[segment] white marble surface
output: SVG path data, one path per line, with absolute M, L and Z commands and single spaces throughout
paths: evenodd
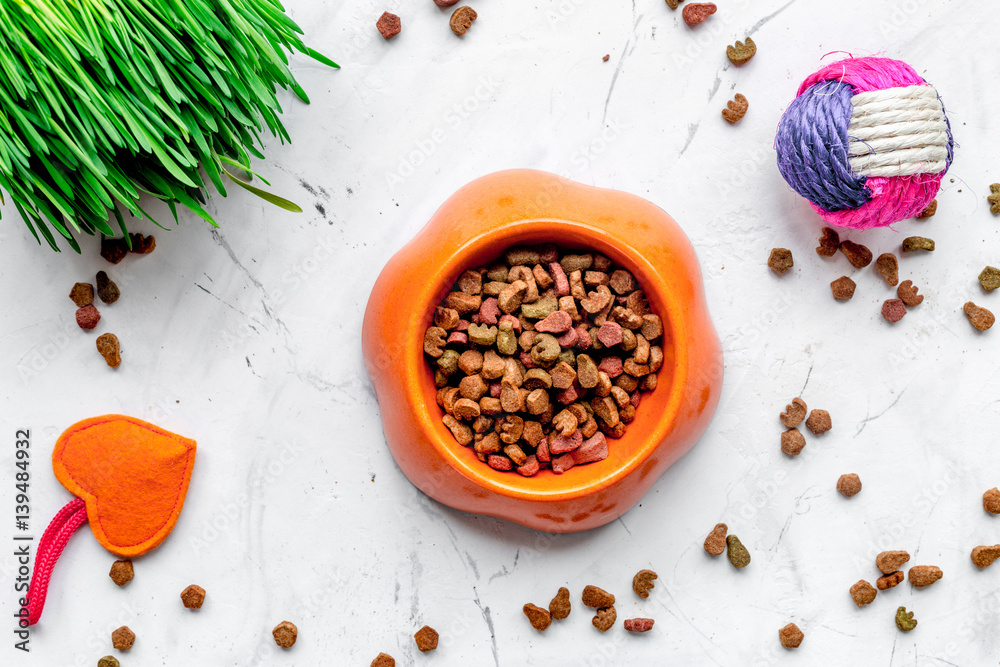
M 112 373 L 94 351 L 94 334 L 77 330 L 67 289 L 105 266 L 90 238 L 81 257 L 38 249 L 9 205 L 2 212 L 4 310 L 0 323 L 2 508 L 13 514 L 13 430 L 28 426 L 34 435 L 33 524 L 35 535 L 69 497 L 52 476 L 47 458 L 57 434 L 80 418 L 123 411 L 199 440 L 198 460 L 184 513 L 169 540 L 136 563 L 137 579 L 120 591 L 105 576 L 113 559 L 84 528 L 66 550 L 28 656 L 14 650 L 6 627 L 0 661 L 9 665 L 92 665 L 110 650 L 109 630 L 127 623 L 140 637 L 122 665 L 366 665 L 382 650 L 404 665 L 996 665 L 1000 566 L 977 572 L 968 559 L 972 546 L 1000 542 L 1000 520 L 982 512 L 981 493 L 1000 483 L 998 331 L 977 334 L 960 312 L 968 299 L 1000 311 L 1000 295 L 983 295 L 975 277 L 985 264 L 1000 264 L 999 220 L 986 207 L 987 184 L 1000 180 L 995 44 L 1000 14 L 975 1 L 892 1 L 726 0 L 711 20 L 692 31 L 660 0 L 470 2 L 481 16 L 463 40 L 449 33 L 447 15 L 427 0 L 407 2 L 288 0 L 289 12 L 308 30 L 309 42 L 345 66 L 336 73 L 296 56 L 293 69 L 314 100 L 309 107 L 283 96 L 292 146 L 270 141 L 260 170 L 307 211 L 299 216 L 278 211 L 239 191 L 211 201 L 219 232 L 187 213 L 171 232 L 138 226 L 157 235 L 158 250 L 109 269 L 124 293 L 100 323 L 122 339 L 124 364 Z M 689 233 L 703 263 L 710 306 L 726 350 L 727 374 L 718 416 L 704 438 L 622 520 L 586 534 L 554 536 L 445 508 L 423 497 L 396 469 L 382 437 L 376 404 L 360 358 L 360 324 L 367 296 L 381 266 L 456 188 L 477 175 L 520 166 L 552 170 L 578 180 L 643 195 L 670 212 Z M 894 251 L 910 233 L 935 238 L 935 254 L 901 258 L 901 273 L 921 286 L 926 302 L 893 327 L 879 317 L 880 303 L 892 294 L 871 269 L 853 271 L 842 257 L 826 261 L 812 251 L 821 223 L 778 176 L 771 147 L 775 124 L 799 82 L 834 50 L 883 53 L 909 61 L 941 90 L 959 145 L 936 218 L 854 236 L 877 252 Z M 559 585 L 578 593 L 589 582 L 619 594 L 618 617 L 654 616 L 656 629 L 646 636 L 596 632 L 583 609 L 539 636 L 519 611 L 527 600 L 545 605 Z M 902 585 L 859 610 L 846 592 L 855 581 L 877 576 L 872 557 L 884 547 L 910 550 L 914 564 L 939 564 L 946 578 L 927 590 Z M 835 429 L 790 461 L 779 452 L 777 413 L 798 394 L 832 413 Z M 725 520 L 750 548 L 754 562 L 743 572 L 702 552 L 701 540 L 716 522 Z M 760 48 L 755 60 L 739 70 L 727 63 L 724 46 L 750 33 Z M 650 600 L 641 602 L 628 590 L 633 572 L 650 566 L 661 574 Z M 299 625 L 299 644 L 279 656 L 269 629 L 285 618 Z M 764 266 L 771 246 L 791 247 L 797 267 L 779 279 Z M 403 34 L 386 44 L 373 27 L 383 9 L 395 9 L 403 20 Z M 12 557 L 4 546 L 1 612 L 13 630 Z M 419 655 L 409 635 L 426 622 L 442 632 L 440 649 Z M 734 128 L 718 114 L 736 91 L 750 98 L 750 113 Z M 859 282 L 853 302 L 834 303 L 827 283 L 846 272 Z M 177 593 L 193 581 L 209 591 L 200 613 L 183 611 Z M 793 620 L 807 635 L 797 652 L 781 650 L 775 631 Z M 833 487 L 841 472 L 859 472 L 865 490 L 848 502 Z M 921 625 L 909 635 L 897 632 L 892 617 L 900 604 L 913 608 Z

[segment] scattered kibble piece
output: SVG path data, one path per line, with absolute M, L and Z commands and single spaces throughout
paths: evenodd
M 381 15 L 376 24 L 378 30 L 384 39 L 388 40 L 401 32 L 401 21 L 399 16 L 386 11 Z
M 855 268 L 863 268 L 869 265 L 873 259 L 873 254 L 866 246 L 855 243 L 849 240 L 843 240 L 840 245 L 840 250 Z
M 918 622 L 914 617 L 912 612 L 907 612 L 905 607 L 899 606 L 895 618 L 895 622 L 898 629 L 904 632 L 909 632 L 917 626 Z
M 655 623 L 654 619 L 648 618 L 636 618 L 632 619 L 626 619 L 623 624 L 626 631 L 637 633 L 642 633 L 650 631 Z
M 786 431 L 781 434 L 781 451 L 790 456 L 795 456 L 799 455 L 806 445 L 804 437 L 795 427 Z
M 275 643 L 282 648 L 290 648 L 297 642 L 297 627 L 292 623 L 288 621 L 282 621 L 273 629 L 272 633 Z
M 552 619 L 551 613 L 547 610 L 531 603 L 523 605 L 522 610 L 532 627 L 539 632 L 543 632 L 550 626 Z
M 106 304 L 112 304 L 118 300 L 120 296 L 120 290 L 116 284 L 109 277 L 107 273 L 103 271 L 99 271 L 96 275 L 97 291 L 99 298 Z
M 813 409 L 810 413 L 809 417 L 806 421 L 806 425 L 814 435 L 821 435 L 832 429 L 832 420 L 828 411 L 820 409 Z
M 428 652 L 436 649 L 438 645 L 439 636 L 438 632 L 429 626 L 425 625 L 413 635 L 418 649 L 422 652 Z
M 902 299 L 889 299 L 884 302 L 881 311 L 882 317 L 891 323 L 895 323 L 901 320 L 907 313 L 905 305 Z
M 605 54 L 602 59 L 603 62 L 605 62 L 609 61 L 610 57 L 610 54 Z
M 819 240 L 819 244 L 816 250 L 817 254 L 821 256 L 828 257 L 834 256 L 840 247 L 840 240 L 838 232 L 827 226 L 822 229 L 823 236 Z
M 983 506 L 985 511 L 992 514 L 1000 514 L 1000 490 L 996 487 L 992 488 L 983 493 Z
M 134 569 L 131 560 L 116 560 L 112 565 L 109 575 L 116 585 L 120 587 L 124 586 L 134 578 Z
M 1000 215 L 1000 183 L 994 183 L 989 186 L 991 194 L 987 198 L 989 203 L 991 204 L 990 211 L 994 214 Z
M 203 605 L 206 595 L 206 590 L 197 585 L 190 585 L 181 592 L 180 597 L 185 608 L 190 609 L 200 609 Z
M 616 600 L 614 595 L 596 586 L 588 585 L 584 588 L 582 595 L 582 601 L 587 607 L 596 608 L 604 608 L 613 606 Z
M 735 123 L 739 121 L 746 115 L 749 106 L 747 98 L 740 93 L 736 93 L 733 100 L 727 102 L 727 108 L 723 109 L 721 113 L 724 119 L 730 123 Z
M 105 656 L 100 659 L 97 664 L 97 667 L 120 667 L 120 663 L 115 657 L 111 656 Z
M 876 567 L 884 574 L 891 574 L 900 569 L 901 566 L 910 560 L 910 556 L 907 551 L 898 550 L 893 551 L 884 551 L 878 554 L 876 558 Z
M 721 555 L 726 549 L 726 541 L 728 529 L 726 523 L 719 523 L 713 529 L 706 538 L 704 542 L 704 550 L 709 554 L 715 556 Z
M 786 405 L 785 412 L 780 413 L 779 418 L 782 423 L 787 428 L 793 428 L 797 426 L 806 418 L 808 409 L 806 403 L 800 398 L 796 397 L 790 404 Z
M 783 248 L 774 248 L 771 252 L 768 261 L 768 265 L 775 273 L 782 274 L 794 266 L 791 250 Z
M 914 587 L 921 588 L 931 585 L 943 577 L 943 572 L 939 567 L 933 566 L 914 566 L 909 569 L 908 576 L 910 582 Z
M 836 488 L 844 497 L 851 498 L 862 490 L 862 484 L 859 476 L 854 473 L 840 475 Z
M 903 240 L 902 245 L 903 252 L 913 252 L 918 250 L 935 251 L 935 242 L 931 239 L 925 237 L 913 236 Z
M 616 622 L 617 616 L 616 610 L 614 606 L 608 606 L 610 607 L 598 609 L 592 620 L 593 626 L 602 632 L 606 632 L 614 626 Z
M 782 646 L 787 649 L 794 648 L 798 648 L 804 639 L 804 634 L 795 623 L 789 623 L 778 631 L 779 640 Z
M 563 620 L 569 616 L 572 608 L 569 590 L 564 587 L 560 587 L 556 595 L 549 603 L 549 612 L 554 620 Z
M 683 1 L 684 0 L 666 0 L 666 4 L 671 8 L 669 9 L 676 10 L 678 7 L 679 3 Z
M 79 308 L 81 308 L 92 304 L 94 299 L 94 290 L 92 285 L 88 283 L 84 283 L 76 282 L 71 290 L 69 297 Z
M 390 655 L 380 652 L 376 658 L 371 663 L 370 667 L 396 667 L 395 659 Z
M 738 569 L 744 569 L 751 561 L 751 556 L 749 552 L 736 535 L 728 535 L 726 539 L 727 551 L 727 557 L 733 566 Z
M 700 24 L 717 11 L 717 6 L 713 3 L 692 3 L 685 6 L 682 12 L 683 20 L 690 26 L 694 26 Z
M 155 237 L 151 235 L 147 236 L 144 236 L 140 233 L 130 233 L 129 235 L 131 243 L 131 252 L 137 254 L 148 254 L 154 251 L 156 246 Z
M 122 626 L 112 632 L 112 644 L 115 649 L 126 651 L 130 649 L 134 644 L 137 635 L 126 626 Z
M 925 207 L 923 211 L 916 216 L 917 218 L 922 219 L 929 218 L 935 215 L 938 205 L 937 199 L 934 199 Z
M 91 304 L 80 308 L 76 312 L 76 322 L 81 329 L 88 330 L 94 329 L 100 321 L 101 317 L 100 313 L 95 306 Z
M 876 580 L 876 585 L 879 590 L 886 590 L 894 587 L 901 583 L 905 577 L 904 573 L 900 570 L 899 570 L 890 574 L 883 575 Z
M 860 580 L 850 588 L 850 593 L 855 603 L 859 608 L 873 602 L 877 594 L 877 589 L 865 580 Z
M 120 347 L 117 337 L 111 333 L 104 333 L 96 339 L 96 345 L 97 349 L 106 362 L 108 366 L 113 368 L 117 367 L 121 364 Z
M 461 0 L 433 0 L 437 6 L 445 8 L 450 7 L 458 3 Z
M 889 286 L 897 286 L 899 281 L 898 276 L 898 261 L 895 255 L 891 253 L 884 253 L 876 259 L 875 264 L 877 272 L 883 277 Z
M 748 36 L 744 42 L 737 40 L 734 45 L 727 46 L 726 52 L 729 59 L 734 65 L 741 66 L 750 60 L 756 53 L 756 46 L 752 39 Z
M 1000 544 L 991 546 L 978 546 L 973 549 L 971 553 L 971 558 L 974 564 L 980 569 L 988 567 L 1000 557 Z
M 649 590 L 655 587 L 654 581 L 659 577 L 653 570 L 643 569 L 634 575 L 632 585 L 634 591 L 640 598 L 647 599 L 649 596 Z
M 995 322 L 995 316 L 990 310 L 978 306 L 970 301 L 963 305 L 963 311 L 972 325 L 979 331 L 985 331 L 991 328 Z
M 913 285 L 911 279 L 901 282 L 897 289 L 897 295 L 902 302 L 908 307 L 914 307 L 920 304 L 924 300 L 924 296 L 918 294 L 919 288 Z
M 128 254 L 129 250 L 125 237 L 114 238 L 102 237 L 100 254 L 104 259 L 113 264 L 118 264 Z
M 984 290 L 991 291 L 1000 288 L 1000 269 L 988 265 L 978 276 L 979 281 Z
M 449 24 L 452 30 L 456 35 L 460 36 L 464 35 L 478 17 L 478 13 L 470 7 L 464 6 L 455 10 L 451 16 Z
M 836 300 L 850 300 L 854 295 L 856 288 L 856 283 L 850 278 L 845 275 L 831 282 L 831 288 L 833 296 Z

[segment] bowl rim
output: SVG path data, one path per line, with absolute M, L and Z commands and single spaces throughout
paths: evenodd
M 683 303 L 668 289 L 660 289 L 669 283 L 628 239 L 586 221 L 541 216 L 509 221 L 471 236 L 455 247 L 431 275 L 423 275 L 419 296 L 402 336 L 404 373 L 407 385 L 404 392 L 413 418 L 441 461 L 470 482 L 489 492 L 531 502 L 555 503 L 598 493 L 618 484 L 641 468 L 667 439 L 678 418 L 690 370 L 687 346 L 677 344 L 690 336 L 691 324 Z M 540 476 L 524 477 L 512 471 L 496 471 L 476 458 L 470 446 L 461 446 L 442 422 L 442 411 L 436 400 L 437 388 L 423 351 L 424 332 L 432 322 L 434 309 L 463 271 L 500 255 L 507 247 L 553 243 L 562 248 L 585 249 L 603 254 L 633 273 L 647 297 L 653 312 L 660 315 L 665 331 L 671 333 L 672 363 L 670 382 L 661 384 L 642 398 L 650 404 L 657 392 L 669 392 L 663 409 L 650 432 L 632 435 L 641 439 L 622 464 L 611 466 L 613 458 L 576 467 L 560 475 L 548 474 L 542 476 L 553 488 L 534 488 Z M 611 444 L 625 442 L 626 438 L 611 440 Z M 426 229 L 419 233 L 435 233 Z

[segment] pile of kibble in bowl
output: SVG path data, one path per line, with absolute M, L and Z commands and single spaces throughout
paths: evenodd
M 438 405 L 444 410 L 443 422 L 460 445 L 472 447 L 480 460 L 494 469 L 532 476 L 547 467 L 560 474 L 576 466 L 608 458 L 608 438 L 621 438 L 639 408 L 641 392 L 654 390 L 665 357 L 660 341 L 665 331 L 660 317 L 650 311 L 649 302 L 633 274 L 615 265 L 608 257 L 592 252 L 564 252 L 553 245 L 511 248 L 494 264 L 464 271 L 436 309 L 424 339 L 424 351 L 434 371 Z

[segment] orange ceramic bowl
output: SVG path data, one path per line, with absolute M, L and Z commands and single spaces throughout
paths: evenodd
M 706 429 L 716 409 L 721 387 L 723 366 L 720 344 L 708 314 L 698 262 L 689 240 L 670 216 L 646 200 L 625 193 L 582 185 L 542 171 L 514 170 L 490 174 L 463 187 L 444 203 L 424 228 L 389 261 L 376 282 L 365 312 L 362 343 L 365 362 L 380 405 L 385 437 L 398 466 L 416 487 L 441 503 L 462 510 L 504 518 L 532 528 L 556 532 L 577 532 L 610 523 L 630 509 L 669 466 L 690 449 Z M 633 272 L 664 325 L 664 362 L 655 391 L 644 393 L 635 418 L 621 439 L 609 439 L 609 457 L 602 461 L 578 466 L 558 475 L 547 469 L 528 479 L 514 472 L 499 472 L 478 460 L 472 448 L 459 445 L 443 423 L 431 368 L 423 353 L 423 338 L 435 308 L 463 270 L 490 262 L 511 246 L 545 243 L 600 252 Z

